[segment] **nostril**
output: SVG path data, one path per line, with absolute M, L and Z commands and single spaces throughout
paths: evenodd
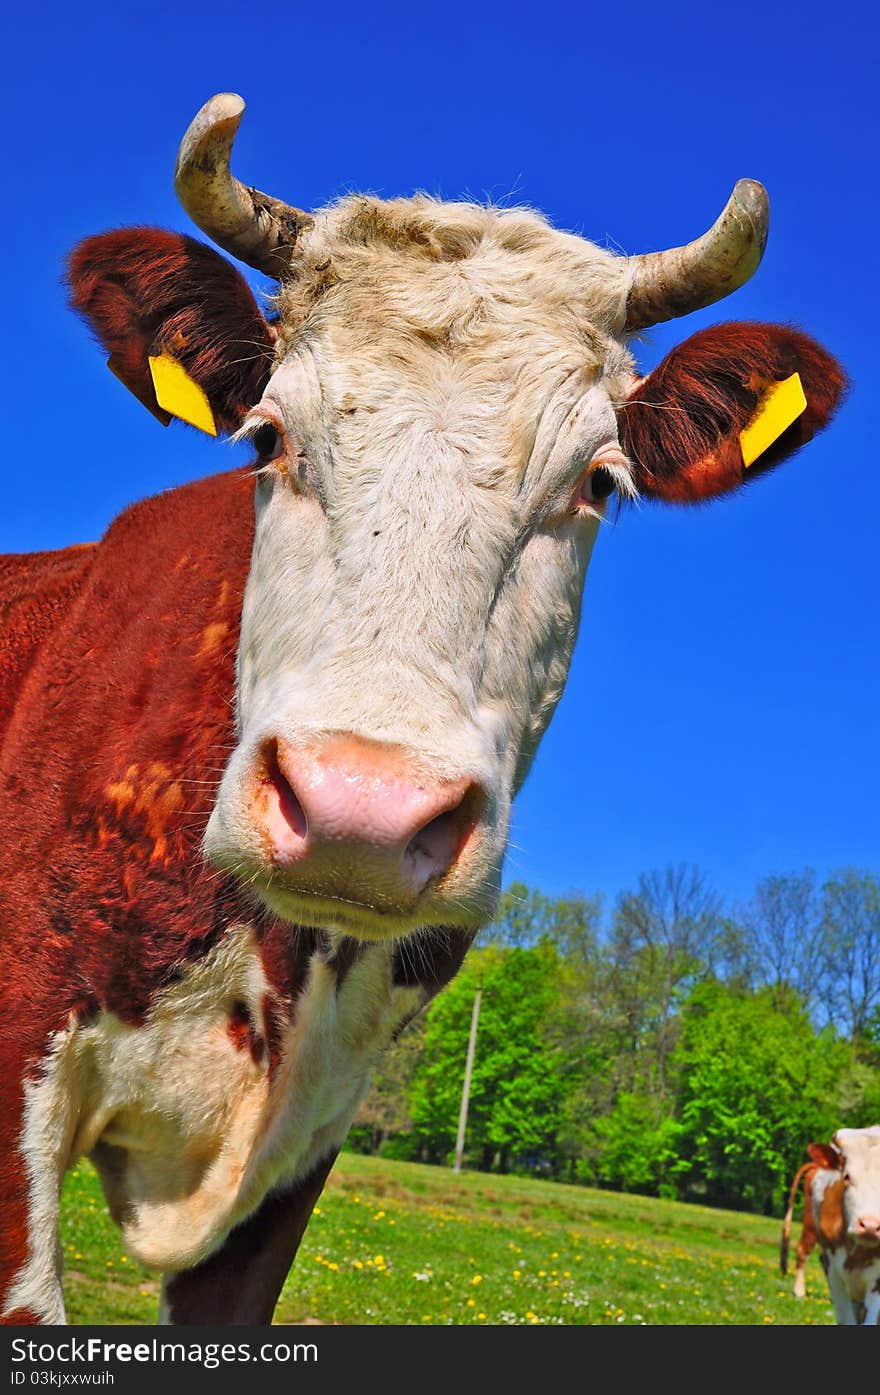
M 482 800 L 481 792 L 476 785 L 471 785 L 458 803 L 430 820 L 412 836 L 405 850 L 405 861 L 419 880 L 423 882 L 443 876 L 458 860 L 471 833 L 476 825 Z
M 432 876 L 441 876 L 456 860 L 458 849 L 458 838 L 455 813 L 446 813 L 434 818 L 411 839 L 405 850 L 405 858 L 414 872 L 422 874 L 425 880 Z
M 308 822 L 303 807 L 294 790 L 282 771 L 278 761 L 277 746 L 267 752 L 266 773 L 266 780 L 276 797 L 278 810 L 286 824 L 299 838 L 304 839 L 308 831 Z

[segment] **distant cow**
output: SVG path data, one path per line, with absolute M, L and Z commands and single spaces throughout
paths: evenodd
M 832 356 L 801 331 L 774 324 L 714 324 L 678 344 L 649 375 L 639 373 L 629 344 L 648 327 L 723 299 L 757 270 L 768 232 L 768 200 L 761 185 L 741 179 L 716 224 L 689 245 L 625 258 L 555 229 L 533 211 L 353 196 L 311 215 L 238 182 L 228 165 L 243 101 L 223 93 L 200 110 L 180 146 L 175 186 L 191 218 L 225 250 L 274 278 L 280 287 L 265 316 L 240 271 L 201 241 L 157 228 L 116 229 L 80 243 L 67 267 L 71 300 L 106 350 L 114 373 L 153 412 L 251 441 L 253 464 L 131 506 L 96 544 L 0 561 L 0 1314 L 7 1323 L 64 1321 L 58 1238 L 60 1180 L 76 1156 L 91 1156 L 129 1253 L 165 1275 L 162 1316 L 171 1323 L 267 1323 L 322 1185 L 387 1043 L 449 978 L 496 907 L 512 805 L 567 681 L 590 554 L 612 496 L 697 505 L 738 488 L 790 456 L 830 420 L 842 396 L 845 375 Z M 605 741 L 616 720 L 597 699 L 583 715 L 583 742 Z M 90 421 L 109 471 L 126 472 L 126 443 Z M 68 441 L 33 472 L 50 508 L 52 472 L 69 466 Z M 687 600 L 670 588 L 669 623 Z
M 869 1128 L 837 1130 L 830 1144 L 810 1144 L 808 1151 L 817 1164 L 812 1174 L 810 1185 L 811 1217 L 838 1324 L 845 1325 L 877 1325 L 880 1320 L 880 1124 Z

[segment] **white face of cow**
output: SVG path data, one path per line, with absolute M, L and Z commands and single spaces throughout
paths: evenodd
M 880 1249 L 880 1125 L 862 1129 L 840 1129 L 834 1136 L 833 1142 L 842 1156 L 843 1196 L 843 1216 L 847 1237 L 850 1243 Z
M 605 255 L 520 214 L 542 248 L 532 261 L 503 243 L 511 224 L 493 241 L 482 232 L 480 256 L 441 261 L 374 247 L 302 317 L 280 302 L 282 332 L 276 369 L 245 425 L 262 459 L 256 492 L 256 536 L 238 650 L 238 745 L 226 769 L 205 839 L 210 859 L 249 880 L 274 911 L 293 922 L 328 925 L 363 938 L 394 936 L 425 925 L 478 927 L 494 910 L 512 803 L 563 689 L 574 644 L 587 565 L 610 491 L 632 492 L 628 465 L 618 445 L 615 408 L 633 381 L 629 355 L 565 304 L 558 285 L 576 242 L 582 300 L 586 258 Z

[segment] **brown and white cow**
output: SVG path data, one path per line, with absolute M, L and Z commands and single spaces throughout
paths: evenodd
M 99 543 L 0 561 L 1 998 L 0 1013 L 0 1309 L 7 1322 L 63 1321 L 57 1230 L 61 1176 L 77 1156 L 92 1157 L 129 1252 L 164 1274 L 164 1321 L 267 1323 L 313 1205 L 385 1045 L 450 977 L 495 905 L 511 807 L 566 682 L 589 555 L 611 495 L 696 504 L 736 488 L 787 457 L 829 421 L 845 386 L 838 363 L 804 333 L 768 324 L 719 324 L 688 339 L 640 379 L 627 341 L 647 326 L 707 305 L 738 288 L 758 266 L 767 234 L 767 198 L 760 185 L 741 180 L 715 226 L 687 247 L 624 259 L 551 227 L 533 211 L 353 196 L 310 216 L 240 184 L 228 170 L 242 99 L 223 93 L 200 110 L 182 143 L 175 182 L 186 210 L 221 247 L 279 281 L 268 318 L 231 262 L 189 236 L 148 228 L 113 231 L 81 243 L 69 260 L 70 293 L 125 385 L 166 422 L 150 361 L 170 358 L 202 392 L 218 429 L 252 440 L 257 465 L 174 490 L 126 509 Z M 799 373 L 806 407 L 748 467 L 740 440 L 770 388 Z
M 830 1144 L 811 1144 L 808 1151 L 817 1164 L 810 1183 L 810 1205 L 813 1226 L 838 1325 L 877 1325 L 880 1320 L 880 1124 L 861 1129 L 843 1128 L 834 1134 Z

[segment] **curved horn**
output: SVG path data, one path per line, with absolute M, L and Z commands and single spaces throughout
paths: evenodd
M 707 306 L 723 298 L 744 284 L 758 268 L 766 245 L 769 223 L 769 201 L 765 188 L 755 180 L 743 179 L 738 181 L 724 210 L 713 226 L 703 236 L 682 247 L 627 258 L 629 285 L 626 304 L 625 331 L 634 332 Z
M 203 105 L 187 129 L 178 152 L 174 180 L 178 198 L 191 219 L 221 247 L 239 259 L 279 280 L 288 273 L 295 243 L 301 231 L 313 223 L 310 215 L 242 184 L 231 174 L 229 166 L 231 149 L 246 103 L 235 93 L 219 93 Z

